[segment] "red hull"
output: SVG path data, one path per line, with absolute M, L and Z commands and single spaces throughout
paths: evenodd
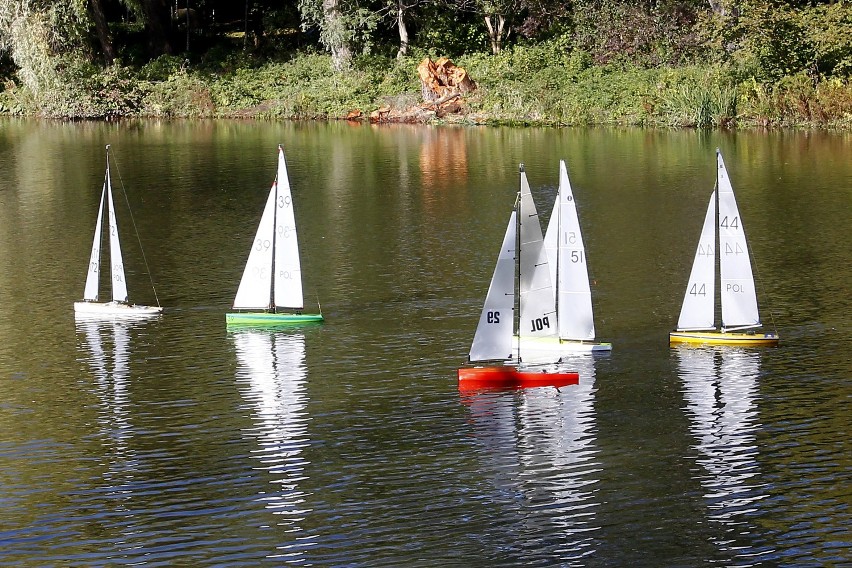
M 520 370 L 511 366 L 497 366 L 493 367 L 480 367 L 462 368 L 458 370 L 459 390 L 465 391 L 495 389 L 517 389 L 549 386 L 556 387 L 579 384 L 579 373 L 574 371 L 558 371 L 550 372 L 538 370 Z

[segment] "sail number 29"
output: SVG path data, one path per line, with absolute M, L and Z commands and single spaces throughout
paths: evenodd
M 487 324 L 500 324 L 500 311 L 490 311 L 486 313 Z

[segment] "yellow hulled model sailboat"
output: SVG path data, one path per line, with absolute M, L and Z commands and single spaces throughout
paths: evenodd
M 762 326 L 759 315 L 754 281 L 745 233 L 732 188 L 721 154 L 717 149 L 717 178 L 716 189 L 711 196 L 676 330 L 670 333 L 670 343 L 724 344 L 733 345 L 778 345 L 779 337 L 776 331 L 767 332 L 759 331 Z M 715 321 L 716 260 L 717 256 L 719 260 L 721 315 L 721 326 L 717 328 Z

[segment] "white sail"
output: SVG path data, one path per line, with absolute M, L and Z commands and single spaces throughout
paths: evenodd
M 96 319 L 107 317 L 130 317 L 135 318 L 146 317 L 158 314 L 162 311 L 161 307 L 128 304 L 128 293 L 119 238 L 119 233 L 112 191 L 110 173 L 109 145 L 106 145 L 107 159 L 106 170 L 99 207 L 84 291 L 84 300 L 74 303 L 75 318 Z M 99 285 L 103 216 L 105 202 L 107 207 L 107 221 L 109 236 L 111 285 L 112 289 L 112 300 L 108 302 L 98 302 L 99 294 Z
M 710 329 L 714 328 L 715 290 L 715 227 L 716 205 L 716 191 L 711 196 L 701 233 L 677 326 L 679 331 Z
M 106 178 L 105 180 L 99 206 L 93 242 L 91 252 L 84 292 L 84 300 L 91 301 L 97 301 L 98 297 L 100 265 L 100 246 L 102 238 L 102 222 L 104 203 L 104 198 L 106 191 Z
M 722 310 L 722 328 L 740 328 L 760 326 L 754 281 L 743 224 L 739 214 L 731 183 L 720 152 L 717 149 L 717 173 L 719 197 L 719 217 L 720 291 Z
M 509 221 L 474 338 L 469 354 L 470 361 L 482 361 L 506 359 L 512 356 L 512 334 L 514 323 L 514 301 L 515 256 L 517 227 L 517 213 L 513 210 Z
M 267 309 L 271 306 L 273 246 L 277 179 L 269 193 L 267 200 L 234 302 L 234 309 Z
M 112 287 L 112 300 L 118 302 L 127 302 L 128 296 L 118 231 L 117 221 L 114 208 L 109 171 L 109 162 L 107 162 L 107 172 L 106 177 L 108 208 L 111 271 Z
M 595 333 L 592 304 L 585 250 L 580 228 L 576 206 L 564 161 L 560 160 L 560 182 L 558 196 L 559 211 L 557 216 L 558 228 L 557 282 L 556 280 L 559 337 L 563 339 L 576 340 L 594 340 Z
M 283 307 L 298 310 L 303 309 L 303 295 L 299 252 L 292 198 L 283 149 L 279 145 L 278 161 L 275 234 L 275 264 L 274 303 L 276 307 Z
M 521 195 L 519 207 L 519 280 L 520 296 L 518 337 L 557 337 L 557 326 L 555 300 L 540 223 L 525 172 L 521 168 Z

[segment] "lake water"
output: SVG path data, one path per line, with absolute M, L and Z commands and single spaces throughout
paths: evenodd
M 0 565 L 271 565 L 662 566 L 838 565 L 852 560 L 852 472 L 849 401 L 852 396 L 852 216 L 852 135 L 808 132 L 729 133 L 627 129 L 468 128 L 307 123 L 197 122 L 62 123 L 4 120 L 0 130 Z M 568 162 L 587 248 L 599 338 L 614 343 L 610 356 L 576 360 L 582 383 L 575 387 L 462 395 L 455 373 L 466 357 L 518 184 L 518 163 L 524 162 L 544 222 L 555 196 L 559 158 Z M 764 322 L 775 322 L 783 342 L 775 349 L 672 349 L 666 336 L 676 322 L 709 195 L 714 185 L 716 147 L 723 151 L 752 249 Z M 299 230 L 307 308 L 321 304 L 326 323 L 273 332 L 227 332 L 225 322 L 275 170 L 277 143 L 286 150 Z M 125 190 L 134 218 L 130 221 L 121 191 L 116 199 L 131 301 L 164 305 L 162 317 L 142 324 L 75 323 L 72 304 L 81 298 L 103 175 L 105 144 L 112 144 L 114 187 Z

